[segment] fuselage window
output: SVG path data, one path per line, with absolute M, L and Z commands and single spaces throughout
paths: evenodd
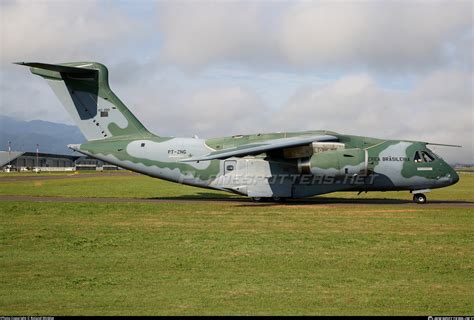
M 234 169 L 234 165 L 228 165 L 227 164 L 226 171 L 233 171 Z
M 426 162 L 430 162 L 434 161 L 434 157 L 432 156 L 428 153 L 424 151 L 422 153 L 424 161 Z

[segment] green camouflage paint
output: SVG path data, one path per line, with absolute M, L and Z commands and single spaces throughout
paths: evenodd
M 176 182 L 246 194 L 254 196 L 299 197 L 345 190 L 361 191 L 406 190 L 414 191 L 447 186 L 456 183 L 459 178 L 450 166 L 430 152 L 426 142 L 389 140 L 342 134 L 324 130 L 252 134 L 208 139 L 163 137 L 150 133 L 111 90 L 108 81 L 108 70 L 103 64 L 92 62 L 77 62 L 52 65 L 37 63 L 20 63 L 31 67 L 31 72 L 46 79 L 89 141 L 81 145 L 70 145 L 71 148 L 85 154 L 140 173 Z M 416 151 L 429 153 L 431 160 L 419 162 L 413 160 Z M 246 175 L 252 178 L 265 177 L 257 182 L 245 182 L 238 177 Z M 226 158 L 218 157 L 231 151 L 239 155 Z

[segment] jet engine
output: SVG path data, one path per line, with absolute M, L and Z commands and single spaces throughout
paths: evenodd
M 302 174 L 310 174 L 318 176 L 333 176 L 356 175 L 368 175 L 368 163 L 367 150 L 356 148 L 354 149 L 343 149 L 326 151 L 313 154 L 311 157 L 298 159 L 298 171 Z

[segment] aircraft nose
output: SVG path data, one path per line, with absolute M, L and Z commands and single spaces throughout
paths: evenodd
M 459 180 L 459 176 L 455 170 L 449 165 L 446 162 L 445 164 L 447 173 L 446 177 L 450 178 L 449 179 L 450 185 L 452 185 L 456 184 Z
M 452 183 L 452 184 L 456 184 L 459 180 L 459 176 L 453 168 L 451 175 Z
M 444 186 L 454 185 L 455 184 L 459 181 L 459 177 L 455 170 L 448 164 L 447 163 L 443 161 L 442 164 L 440 174 L 441 172 L 441 177 L 438 178 L 438 183 Z

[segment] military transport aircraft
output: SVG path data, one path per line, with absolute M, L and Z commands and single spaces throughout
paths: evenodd
M 265 200 L 279 201 L 288 198 L 299 198 L 341 191 L 356 191 L 360 192 L 406 190 L 411 192 L 416 203 L 426 203 L 425 192 L 454 184 L 459 180 L 458 175 L 447 163 L 426 147 L 432 143 L 416 141 L 381 139 L 341 134 L 329 131 L 312 131 L 251 134 L 209 139 L 165 137 L 156 135 L 147 130 L 111 90 L 108 83 L 108 69 L 100 63 L 88 62 L 53 64 L 21 62 L 16 64 L 29 66 L 32 73 L 44 77 L 88 141 L 79 145 L 68 145 L 71 149 L 118 166 L 153 177 L 190 185 L 227 191 L 251 197 L 256 201 Z

